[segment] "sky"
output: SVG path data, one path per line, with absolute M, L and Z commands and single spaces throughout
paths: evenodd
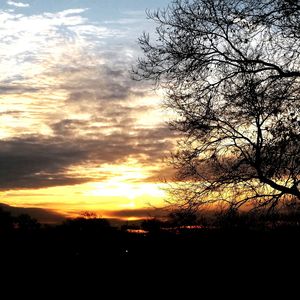
M 172 173 L 170 167 L 163 162 L 173 147 L 176 134 L 168 129 L 166 122 L 168 118 L 161 105 L 163 95 L 162 91 L 154 91 L 151 83 L 133 81 L 130 76 L 131 68 L 141 54 L 137 41 L 143 31 L 153 32 L 155 24 L 146 19 L 145 10 L 165 7 L 170 1 L 165 0 L 43 0 L 0 1 L 0 203 L 18 207 L 41 208 L 74 217 L 84 211 L 95 211 L 99 216 L 129 218 L 148 216 L 150 207 L 163 205 L 165 197 L 162 181 Z

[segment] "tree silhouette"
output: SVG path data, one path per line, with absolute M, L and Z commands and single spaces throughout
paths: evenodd
M 32 218 L 30 215 L 26 214 L 20 214 L 19 216 L 15 217 L 15 222 L 16 226 L 19 230 L 24 232 L 37 231 L 40 227 L 41 226 L 36 219 Z
M 196 213 L 192 211 L 184 210 L 185 211 L 177 210 L 179 211 L 174 211 L 169 214 L 169 221 L 171 224 L 172 225 L 178 227 L 182 226 L 199 225 L 200 222 L 198 217 L 199 217 Z
M 134 75 L 137 80 L 153 80 L 158 88 L 163 88 L 166 94 L 166 106 L 176 113 L 176 117 L 170 123 L 171 127 L 182 132 L 185 136 L 178 144 L 178 151 L 172 155 L 172 162 L 178 172 L 176 177 L 177 185 L 170 190 L 177 204 L 183 207 L 196 208 L 201 204 L 222 201 L 236 208 L 243 206 L 273 208 L 284 202 L 300 199 L 299 183 L 300 161 L 300 120 L 299 116 L 300 104 L 300 6 L 298 1 L 278 0 L 263 1 L 259 0 L 246 1 L 232 0 L 227 1 L 209 0 L 175 1 L 165 9 L 146 13 L 157 23 L 155 40 L 145 33 L 138 41 L 144 53 L 144 58 L 139 59 Z
M 158 233 L 160 232 L 162 227 L 163 227 L 163 222 L 160 220 L 156 218 L 150 218 L 142 221 L 141 226 L 142 229 L 150 232 L 151 233 Z
M 11 214 L 10 212 L 3 210 L 2 206 L 1 208 L 0 206 L 0 236 L 1 234 L 10 233 L 14 228 L 14 219 Z

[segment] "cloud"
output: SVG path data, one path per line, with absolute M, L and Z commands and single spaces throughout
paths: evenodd
M 83 150 L 75 148 L 66 145 L 58 141 L 52 143 L 46 140 L 31 137 L 31 138 L 16 139 L 11 141 L 0 141 L 1 148 L 0 153 L 0 163 L 1 167 L 0 172 L 0 189 L 3 190 L 19 188 L 35 188 L 74 184 L 78 184 L 89 180 L 85 178 L 77 178 L 74 176 L 69 176 L 64 173 L 67 167 L 81 159 L 85 154 Z
M 15 207 L 0 203 L 0 208 L 11 213 L 14 216 L 18 216 L 22 214 L 27 214 L 38 221 L 39 222 L 43 224 L 56 224 L 61 223 L 67 218 L 63 215 L 58 213 L 51 210 L 47 209 L 28 207 Z
M 147 94 L 143 85 L 138 86 L 138 83 L 130 79 L 129 68 L 129 63 L 117 66 L 115 61 L 112 58 L 105 67 L 95 61 L 94 60 L 95 66 L 76 66 L 71 71 L 64 70 L 60 70 L 57 68 L 52 71 L 59 75 L 62 83 L 59 87 L 60 88 L 70 92 L 68 101 L 77 103 L 81 101 L 100 102 L 127 100 L 129 96 L 136 97 L 141 97 Z M 65 74 L 68 73 L 68 80 L 65 80 Z
M 96 174 L 90 174 L 88 171 L 88 165 L 92 166 L 106 164 L 112 165 L 126 162 L 131 158 L 136 159 L 141 164 L 154 166 L 161 163 L 162 155 L 167 155 L 170 146 L 168 142 L 169 137 L 167 130 L 162 128 L 144 129 L 136 130 L 135 134 L 131 135 L 125 132 L 126 126 L 123 124 L 123 131 L 101 136 L 101 132 L 95 139 L 93 132 L 90 137 L 73 134 L 76 130 L 76 126 L 90 126 L 84 122 L 80 122 L 72 120 L 64 120 L 53 125 L 56 131 L 56 135 L 52 138 L 48 138 L 41 136 L 32 136 L 15 138 L 10 140 L 0 141 L 0 190 L 37 188 L 66 185 L 73 185 L 93 181 L 101 181 L 106 180 L 113 174 L 109 172 Z M 85 166 L 87 169 L 85 173 L 78 173 L 75 168 L 79 166 Z M 155 171 L 154 173 L 149 181 L 155 181 L 154 177 Z
M 131 209 L 112 211 L 102 211 L 102 214 L 109 217 L 114 218 L 128 219 L 129 218 L 146 218 L 161 217 L 166 216 L 166 212 L 164 209 L 154 208 L 142 208 L 140 209 Z
M 56 224 L 61 223 L 66 219 L 66 215 L 61 214 L 52 210 L 38 207 L 27 207 L 26 205 L 18 207 L 12 206 L 6 204 L 0 203 L 0 208 L 11 213 L 13 216 L 17 216 L 21 214 L 27 214 L 36 219 L 43 224 Z M 132 218 L 141 218 L 164 217 L 169 212 L 161 208 L 141 208 L 139 209 L 130 209 L 111 211 L 107 210 L 103 210 L 99 211 L 99 214 L 104 216 L 107 218 L 125 219 Z M 74 217 L 81 216 L 82 211 L 79 211 L 77 214 L 70 210 L 69 215 L 73 215 Z M 39 203 L 42 207 L 47 206 L 47 203 Z M 61 203 L 57 203 L 58 206 Z M 53 203 L 50 204 L 53 206 Z
M 24 86 L 20 85 L 20 86 L 12 84 L 13 85 L 0 85 L 0 94 L 3 95 L 7 94 L 11 94 L 20 93 L 18 94 L 27 93 L 34 93 L 39 91 L 39 89 L 37 88 L 26 86 Z
M 122 43 L 124 31 L 90 22 L 82 15 L 87 9 L 71 9 L 60 12 L 32 15 L 12 14 L 0 10 L 0 19 L 4 21 L 0 31 L 3 38 L 0 42 L 1 71 L 0 78 L 0 162 L 0 190 L 35 188 L 78 184 L 90 181 L 103 181 L 113 176 L 113 172 L 98 173 L 88 170 L 96 167 L 100 170 L 102 165 L 114 165 L 134 160 L 138 166 L 150 167 L 147 181 L 154 181 L 163 157 L 167 155 L 172 147 L 175 133 L 170 131 L 163 122 L 164 115 L 156 109 L 158 97 L 149 92 L 148 84 L 131 80 L 129 72 L 138 52 L 127 43 Z
M 25 78 L 27 83 L 38 84 L 38 80 L 34 80 L 51 68 L 66 65 L 71 62 L 80 61 L 83 55 L 86 55 L 84 61 L 89 61 L 94 54 L 95 48 L 99 45 L 104 45 L 106 39 L 112 36 L 118 37 L 119 31 L 95 24 L 90 22 L 82 15 L 87 9 L 71 9 L 53 13 L 46 13 L 35 15 L 26 15 L 8 12 L 0 9 L 0 20 L 2 25 L 0 29 L 1 39 L 0 44 L 1 68 L 6 71 L 0 78 L 1 81 L 10 78 L 15 80 L 16 76 Z
M 22 8 L 28 7 L 31 6 L 27 3 L 18 2 L 12 1 L 7 1 L 7 3 L 8 5 L 17 7 Z

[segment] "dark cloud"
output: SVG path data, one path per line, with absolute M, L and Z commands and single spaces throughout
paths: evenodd
M 0 95 L 13 94 L 33 93 L 36 93 L 40 91 L 40 89 L 38 88 L 31 87 L 24 85 L 20 85 L 13 84 L 9 85 L 0 85 Z
M 85 174 L 73 174 L 67 171 L 70 167 L 83 166 L 90 164 L 101 166 L 101 164 L 115 164 L 124 162 L 130 158 L 136 158 L 141 164 L 150 165 L 161 162 L 161 158 L 167 155 L 171 146 L 169 130 L 163 127 L 148 129 L 139 129 L 130 134 L 125 132 L 126 127 L 124 123 L 124 130 L 114 132 L 102 136 L 100 131 L 98 136 L 84 137 L 77 137 L 72 134 L 68 138 L 67 134 L 73 131 L 73 127 L 87 125 L 83 122 L 79 122 L 71 120 L 65 120 L 53 126 L 62 134 L 51 138 L 47 138 L 40 136 L 22 137 L 4 141 L 0 141 L 0 190 L 28 188 L 37 188 L 66 185 L 73 185 L 95 180 L 102 180 L 107 179 L 108 174 L 98 174 L 96 178 L 89 177 Z
M 96 98 L 96 97 L 95 93 L 87 90 L 78 90 L 80 91 L 75 91 L 70 93 L 68 98 L 67 101 L 74 102 L 76 102 L 74 103 L 84 101 L 95 100 Z
M 37 188 L 53 186 L 76 184 L 88 181 L 88 178 L 83 178 L 71 177 L 65 174 L 66 168 L 82 160 L 86 155 L 85 150 L 63 142 L 64 141 L 53 141 L 37 137 L 23 138 L 7 141 L 0 141 L 0 189 L 3 190 L 21 188 Z
M 90 152 L 91 156 L 89 157 L 104 163 L 116 163 L 127 160 L 129 158 L 137 158 L 140 163 L 144 163 L 148 165 L 161 162 L 161 159 L 169 152 L 171 145 L 169 131 L 164 128 L 138 129 L 130 133 L 126 133 L 126 126 L 121 131 L 117 131 L 105 136 L 99 137 L 97 141 L 87 141 L 88 148 L 94 150 Z
M 162 126 L 150 128 L 134 128 L 133 124 L 136 118 L 125 117 L 122 115 L 118 121 L 118 117 L 112 118 L 110 123 L 101 127 L 95 127 L 93 122 L 73 120 L 63 120 L 52 125 L 53 130 L 57 136 L 63 136 L 71 139 L 72 143 L 79 144 L 86 152 L 88 159 L 101 162 L 114 163 L 121 160 L 125 160 L 131 156 L 139 157 L 140 163 L 150 164 L 149 162 L 156 162 L 168 154 L 173 145 L 172 141 L 176 134 L 174 131 L 170 131 L 166 126 Z M 108 123 L 108 118 L 100 118 L 99 116 L 98 120 L 103 120 Z M 106 133 L 101 129 L 110 129 L 111 133 Z M 85 134 L 80 136 L 80 132 L 89 133 Z
M 22 214 L 27 214 L 38 221 L 39 222 L 43 224 L 57 224 L 62 222 L 67 218 L 63 215 L 48 209 L 37 208 L 27 207 L 14 207 L 4 204 L 0 203 L 0 208 L 11 213 L 14 216 L 18 216 Z
M 144 218 L 161 217 L 166 215 L 166 210 L 158 208 L 143 208 L 141 209 L 130 209 L 115 211 L 111 211 L 101 212 L 104 214 L 110 217 L 115 218 Z
M 73 134 L 77 134 L 78 130 L 79 130 L 83 127 L 88 127 L 90 126 L 88 121 L 82 120 L 75 120 L 69 119 L 65 119 L 63 120 L 62 120 L 52 124 L 51 127 L 55 134 L 56 135 L 58 135 L 69 136 Z
M 7 111 L 0 112 L 0 116 L 7 116 L 20 117 L 23 113 L 22 111 L 16 110 L 5 110 Z
M 126 132 L 134 130 L 137 119 L 134 115 L 143 112 L 147 112 L 147 108 L 144 106 L 138 106 L 134 108 L 115 103 L 108 106 L 92 112 L 92 116 L 87 120 L 67 119 L 60 120 L 50 124 L 49 125 L 53 131 L 57 135 L 62 135 L 66 136 L 74 135 L 74 139 L 81 133 L 85 135 L 88 133 L 91 134 L 98 138 L 103 134 L 102 129 L 108 129 L 111 131 L 116 131 L 120 132 L 120 130 Z M 91 110 L 85 107 L 86 111 L 88 112 Z
M 49 209 L 42 208 L 36 207 L 14 207 L 6 204 L 0 203 L 0 208 L 11 213 L 14 216 L 18 216 L 22 214 L 27 214 L 36 219 L 43 224 L 56 224 L 61 223 L 66 220 L 66 216 Z M 137 218 L 142 218 L 163 217 L 167 215 L 168 211 L 162 208 L 142 208 L 140 209 L 129 209 L 114 211 L 101 211 L 100 214 L 110 218 L 120 219 Z M 82 212 L 78 212 L 78 216 L 80 216 Z M 41 202 L 40 205 L 44 205 Z M 74 214 L 73 210 L 71 214 Z
M 68 102 L 80 104 L 79 103 L 93 102 L 98 103 L 101 107 L 101 102 L 108 103 L 107 102 L 130 100 L 131 96 L 141 97 L 145 96 L 149 91 L 149 84 L 146 82 L 139 82 L 132 80 L 130 73 L 130 63 L 124 62 L 118 65 L 116 57 L 111 56 L 108 60 L 105 65 L 94 64 L 96 66 L 86 66 L 78 65 L 75 73 L 76 67 L 72 67 L 72 72 L 65 72 L 65 67 L 58 67 L 53 71 L 63 77 L 61 78 L 67 77 L 59 87 L 59 88 L 69 92 Z
M 168 165 L 166 162 L 162 164 L 162 166 L 157 170 L 153 170 L 150 175 L 146 179 L 145 177 L 144 182 L 149 182 L 153 183 L 160 182 L 171 182 L 175 180 L 176 171 L 173 166 Z

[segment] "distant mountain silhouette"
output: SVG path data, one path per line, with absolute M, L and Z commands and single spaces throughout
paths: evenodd
M 41 208 L 23 207 L 14 207 L 6 204 L 0 203 L 0 208 L 11 213 L 13 217 L 14 216 L 17 216 L 23 214 L 27 214 L 38 221 L 39 223 L 46 224 L 57 224 L 62 222 L 67 218 L 63 215 L 58 213 L 51 210 Z

